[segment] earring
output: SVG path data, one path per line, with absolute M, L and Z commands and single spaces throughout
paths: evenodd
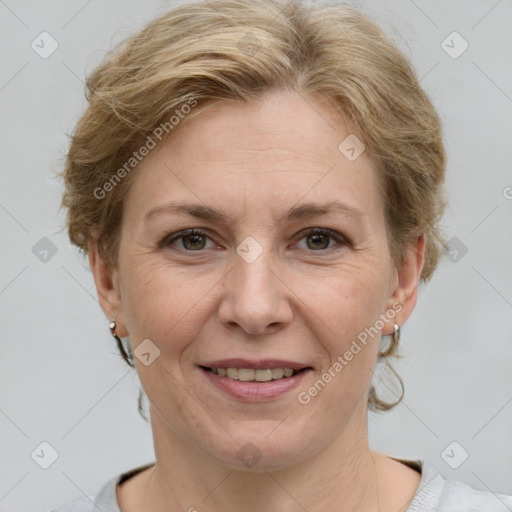
M 400 327 L 399 325 L 395 323 L 394 326 L 394 331 L 391 335 L 391 341 L 389 345 L 384 351 L 380 352 L 379 353 L 379 358 L 385 358 L 393 354 L 395 351 L 397 349 L 400 337 Z
M 116 327 L 116 323 L 114 319 L 109 323 L 109 327 L 112 335 L 116 341 L 119 349 L 123 358 L 131 368 L 136 366 L 133 363 L 133 356 L 126 353 L 121 340 L 115 331 Z
M 399 325 L 395 323 L 394 326 L 393 340 L 393 344 L 397 344 L 400 338 L 400 327 Z

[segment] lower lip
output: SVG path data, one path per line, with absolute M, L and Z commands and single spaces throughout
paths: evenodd
M 260 382 L 246 382 L 233 379 L 224 376 L 220 376 L 202 368 L 198 369 L 219 389 L 232 397 L 246 401 L 252 402 L 269 401 L 281 397 L 294 388 L 298 386 L 302 379 L 312 371 L 311 369 L 305 369 L 292 376 L 270 381 Z

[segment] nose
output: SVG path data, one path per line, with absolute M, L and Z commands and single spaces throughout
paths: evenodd
M 265 249 L 255 261 L 248 262 L 236 254 L 233 266 L 224 278 L 223 285 L 224 291 L 218 313 L 221 321 L 227 328 L 234 329 L 239 328 L 252 335 L 261 335 L 270 334 L 285 327 L 292 319 L 293 313 L 290 301 L 291 291 L 285 280 L 282 267 L 272 260 L 269 250 Z

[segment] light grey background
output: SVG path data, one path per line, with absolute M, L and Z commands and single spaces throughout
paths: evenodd
M 172 4 L 164 1 L 0 1 L 1 70 L 0 81 L 2 183 L 0 189 L 0 219 L 3 238 L 0 284 L 1 329 L 0 408 L 1 446 L 0 511 L 42 511 L 84 494 L 94 495 L 109 477 L 154 460 L 151 429 L 137 414 L 138 378 L 121 360 L 97 301 L 91 273 L 62 230 L 65 217 L 57 212 L 62 190 L 52 173 L 61 168 L 69 134 L 85 107 L 83 77 L 100 61 L 106 50 Z M 511 1 L 373 1 L 360 3 L 393 37 L 411 59 L 442 117 L 448 154 L 447 184 L 450 201 L 443 225 L 449 238 L 456 237 L 467 249 L 467 253 L 445 258 L 432 282 L 421 290 L 418 307 L 403 329 L 402 361 L 398 368 L 407 385 L 404 402 L 390 413 L 369 415 L 372 447 L 399 458 L 423 458 L 433 463 L 445 477 L 470 483 L 473 487 L 512 494 L 512 226 L 511 128 L 512 124 Z M 41 31 L 48 31 L 60 46 L 49 58 L 43 60 L 30 46 Z M 58 452 L 58 459 L 45 471 L 30 456 L 44 440 Z M 455 30 L 470 44 L 467 50 L 455 60 L 440 45 Z M 45 236 L 56 245 L 57 253 L 44 264 L 31 250 Z M 458 442 L 450 460 L 458 460 L 465 449 L 470 457 L 457 469 L 452 469 L 440 455 L 452 441 Z M 461 41 L 447 42 L 456 49 Z

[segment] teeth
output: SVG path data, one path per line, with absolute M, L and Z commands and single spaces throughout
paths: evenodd
M 238 373 L 240 371 L 236 368 L 227 368 L 226 370 L 227 374 L 226 372 L 227 377 L 234 379 L 238 379 Z
M 255 371 L 255 380 L 261 382 L 268 381 L 272 380 L 272 373 L 270 369 L 263 370 L 259 369 Z
M 272 379 L 279 379 L 283 377 L 284 375 L 284 369 L 282 368 L 275 368 L 271 370 L 271 373 Z
M 220 376 L 225 376 L 229 378 L 246 382 L 252 381 L 263 382 L 280 379 L 284 377 L 290 377 L 298 372 L 297 371 L 289 368 L 258 369 L 258 370 L 241 368 L 210 368 L 211 372 Z
M 238 369 L 238 380 L 248 382 L 246 381 L 250 381 L 254 380 L 255 376 L 255 370 L 251 369 Z

